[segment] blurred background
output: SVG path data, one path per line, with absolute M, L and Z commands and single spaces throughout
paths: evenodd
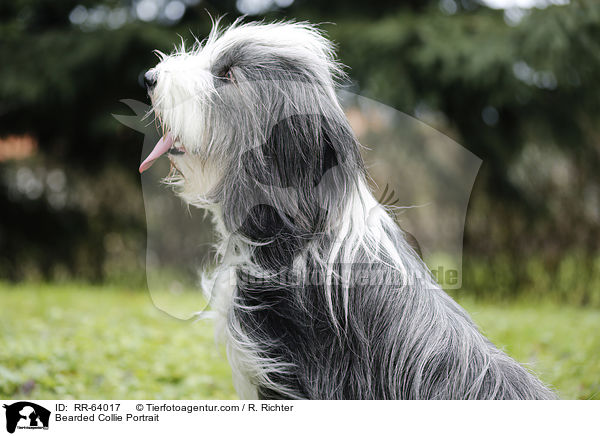
M 414 117 L 443 133 L 483 160 L 469 202 L 464 233 L 463 286 L 451 294 L 469 309 L 486 334 L 518 359 L 527 362 L 565 398 L 596 398 L 600 389 L 600 131 L 600 2 L 589 0 L 330 0 L 326 2 L 303 0 L 14 0 L 0 2 L 0 367 L 0 396 L 49 398 L 234 398 L 224 357 L 212 344 L 209 324 L 199 329 L 167 318 L 151 307 L 146 290 L 146 220 L 139 173 L 143 135 L 118 122 L 111 114 L 131 114 L 120 99 L 133 99 L 148 103 L 142 84 L 143 73 L 157 62 L 153 49 L 169 52 L 180 40 L 206 37 L 213 17 L 224 16 L 224 24 L 245 13 L 248 19 L 296 19 L 319 23 L 336 45 L 351 81 L 346 88 Z M 193 296 L 180 296 L 194 306 Z

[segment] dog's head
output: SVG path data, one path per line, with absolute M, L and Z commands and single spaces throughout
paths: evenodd
M 337 199 L 321 198 L 334 188 L 346 189 L 351 172 L 361 165 L 356 141 L 337 99 L 335 91 L 336 80 L 342 73 L 334 58 L 332 44 L 314 27 L 305 23 L 241 24 L 237 23 L 223 31 L 215 27 L 204 43 L 198 43 L 188 52 L 183 46 L 170 55 L 162 55 L 159 65 L 147 72 L 145 77 L 154 112 L 165 135 L 139 169 L 144 172 L 161 154 L 167 153 L 175 170 L 172 182 L 179 187 L 179 193 L 189 204 L 221 203 L 232 220 L 228 226 L 240 228 L 257 205 L 272 206 L 278 209 L 269 219 L 279 223 L 265 223 L 265 208 L 246 230 L 269 237 L 275 228 L 282 228 L 281 216 L 309 207 L 309 200 L 324 207 Z M 315 231 L 316 211 L 311 211 L 304 230 Z

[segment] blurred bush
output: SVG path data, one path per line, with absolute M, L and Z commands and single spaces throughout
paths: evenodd
M 524 298 L 530 301 L 564 303 L 583 306 L 600 307 L 600 256 L 592 257 L 582 253 L 569 252 L 555 262 L 550 262 L 541 256 L 529 257 L 516 262 L 508 255 L 502 254 L 491 259 L 485 259 L 470 257 L 466 257 L 466 266 L 463 271 L 463 286 L 466 290 L 455 292 L 456 296 L 466 293 L 479 299 L 491 300 L 496 302 Z

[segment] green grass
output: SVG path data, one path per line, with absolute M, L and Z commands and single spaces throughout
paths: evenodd
M 458 299 L 459 303 L 467 310 L 480 328 L 494 343 L 520 362 L 525 363 L 546 383 L 554 387 L 562 399 L 600 399 L 600 310 L 579 307 L 559 306 L 552 304 L 537 304 L 521 301 L 509 304 L 483 303 L 471 300 Z
M 153 307 L 148 292 L 132 292 L 116 289 L 95 288 L 88 286 L 26 286 L 10 287 L 0 285 L 0 397 L 47 399 L 168 399 L 236 398 L 224 350 L 215 346 L 212 327 L 209 321 L 189 322 L 174 319 Z M 183 294 L 180 298 L 189 298 L 192 306 L 191 296 Z
M 12 285 L 0 284 L 0 398 L 71 399 L 220 399 L 235 398 L 230 372 L 223 350 L 214 346 L 212 325 L 207 320 L 195 323 L 177 320 L 162 313 L 152 305 L 148 293 L 128 291 L 116 288 L 98 288 L 87 285 Z M 469 311 L 485 333 L 499 346 L 520 361 L 529 363 L 545 382 L 556 387 L 562 398 L 600 398 L 600 311 L 596 310 L 521 302 L 509 305 L 481 303 L 461 298 L 460 303 Z M 189 300 L 190 308 L 200 304 L 193 295 L 183 294 L 177 298 Z

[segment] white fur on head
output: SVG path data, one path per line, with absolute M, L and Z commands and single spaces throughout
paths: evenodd
M 177 176 L 169 180 L 181 188 L 180 193 L 188 203 L 199 205 L 214 201 L 211 195 L 227 167 L 226 163 L 239 156 L 244 150 L 259 146 L 264 143 L 272 126 L 283 118 L 296 114 L 310 114 L 314 112 L 314 101 L 316 97 L 337 105 L 334 87 L 334 78 L 342 76 L 341 67 L 334 61 L 332 44 L 314 27 L 306 23 L 281 22 L 268 24 L 243 23 L 239 20 L 225 30 L 221 30 L 217 22 L 206 41 L 197 41 L 188 51 L 183 43 L 169 56 L 159 53 L 161 61 L 152 71 L 157 79 L 156 87 L 150 93 L 155 114 L 164 133 L 170 132 L 175 139 L 175 147 L 186 149 L 185 155 L 174 155 L 170 157 L 177 170 Z M 305 71 L 289 71 L 289 65 L 303 65 Z M 327 112 L 340 108 L 321 108 Z M 316 89 L 312 83 L 320 84 Z

